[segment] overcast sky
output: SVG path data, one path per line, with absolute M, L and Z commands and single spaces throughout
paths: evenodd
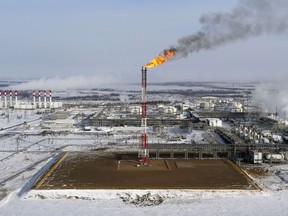
M 92 76 L 101 79 L 125 82 L 139 82 L 141 67 L 166 48 L 176 43 L 179 38 L 190 35 L 200 29 L 199 19 L 201 15 L 220 11 L 229 12 L 238 4 L 238 0 L 180 0 L 147 0 L 143 1 L 131 0 L 120 1 L 116 0 L 81 0 L 0 0 L 0 73 L 2 78 L 52 78 L 56 76 L 62 78 L 74 76 Z M 149 70 L 149 80 L 157 82 L 168 81 L 218 81 L 222 80 L 239 81 L 281 79 L 287 75 L 288 63 L 287 59 L 288 49 L 288 32 L 280 34 L 270 34 L 232 43 L 207 51 L 202 51 L 190 55 L 186 58 L 175 60 Z

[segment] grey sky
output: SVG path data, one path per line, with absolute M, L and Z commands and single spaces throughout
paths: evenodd
M 230 12 L 237 4 L 238 0 L 205 0 L 201 1 L 191 0 L 175 1 L 171 0 L 121 1 L 111 0 L 99 1 L 87 0 L 83 1 L 73 0 L 12 0 L 6 1 L 0 0 L 0 72 L 2 78 L 21 77 L 19 78 L 66 77 L 80 75 L 98 77 L 115 80 L 135 82 L 139 82 L 141 66 L 165 49 L 176 43 L 179 38 L 190 35 L 199 30 L 199 19 L 202 14 L 219 11 Z M 179 59 L 149 70 L 149 80 L 156 81 L 183 81 L 218 80 L 243 81 L 259 79 L 264 80 L 281 78 L 287 75 L 288 62 L 286 58 L 288 51 L 287 32 L 279 35 L 270 34 L 235 42 L 210 50 L 192 54 L 185 58 Z

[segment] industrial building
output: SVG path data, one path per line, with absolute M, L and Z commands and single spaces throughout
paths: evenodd
M 64 111 L 59 111 L 47 116 L 43 119 L 42 120 L 40 124 L 42 128 L 49 129 L 70 129 L 74 127 L 75 121 L 72 117 L 70 112 Z

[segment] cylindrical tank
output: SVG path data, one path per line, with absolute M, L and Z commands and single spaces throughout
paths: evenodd
M 265 157 L 267 160 L 271 160 L 269 159 L 274 160 L 283 160 L 284 159 L 284 155 L 282 154 L 266 154 Z

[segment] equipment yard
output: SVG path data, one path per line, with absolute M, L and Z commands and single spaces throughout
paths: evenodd
M 223 160 L 162 160 L 150 160 L 150 166 L 139 166 L 137 159 L 137 155 L 118 155 L 110 153 L 97 152 L 89 153 L 77 153 L 69 153 L 61 158 L 59 163 L 55 163 L 50 169 L 36 185 L 36 189 L 250 189 L 257 189 L 257 186 L 234 164 L 229 161 Z

